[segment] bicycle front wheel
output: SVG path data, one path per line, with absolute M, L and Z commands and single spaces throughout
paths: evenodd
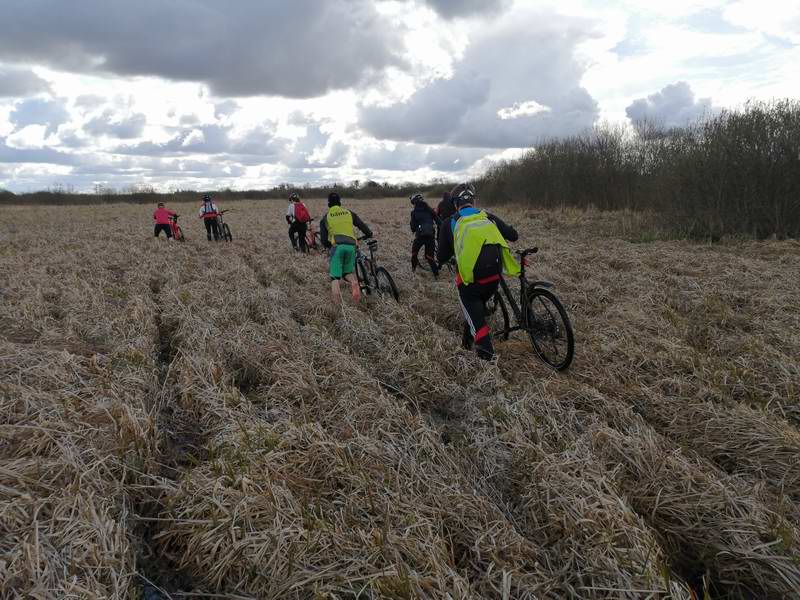
M 530 291 L 523 316 L 525 321 L 524 328 L 529 335 L 534 350 L 540 359 L 555 369 L 561 371 L 567 369 L 573 360 L 574 350 L 574 335 L 569 318 L 559 299 L 551 291 L 540 288 L 536 288 Z
M 399 292 L 393 279 L 387 270 L 382 267 L 378 267 L 375 272 L 376 286 L 379 295 L 384 296 L 391 296 L 394 300 L 399 302 Z
M 181 242 L 185 242 L 185 238 L 183 234 L 182 229 L 178 226 L 176 226 L 174 236 L 176 240 L 177 241 Z
M 229 227 L 228 224 L 223 224 L 222 227 L 222 234 L 223 240 L 230 242 L 233 238 Z

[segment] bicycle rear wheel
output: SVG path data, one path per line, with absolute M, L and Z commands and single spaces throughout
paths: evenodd
M 229 227 L 227 223 L 226 223 L 222 225 L 222 236 L 223 240 L 230 242 L 233 238 Z
M 370 295 L 372 291 L 370 287 L 366 267 L 363 260 L 357 260 L 356 265 L 356 275 L 359 281 L 360 289 L 368 295 Z
M 375 272 L 376 286 L 379 295 L 384 296 L 391 296 L 394 300 L 399 302 L 399 292 L 393 279 L 387 270 L 382 267 L 378 267 Z
M 498 290 L 486 304 L 485 313 L 487 323 L 493 336 L 497 337 L 497 339 L 508 340 L 509 336 L 509 316 L 508 311 L 500 290 Z
M 525 321 L 524 326 L 530 337 L 533 348 L 540 359 L 555 369 L 561 371 L 567 369 L 573 360 L 574 352 L 574 335 L 569 318 L 559 299 L 549 290 L 536 288 L 529 292 L 528 301 L 523 317 Z

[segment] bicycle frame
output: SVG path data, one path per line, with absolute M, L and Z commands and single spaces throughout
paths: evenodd
M 307 228 L 305 236 L 306 244 L 307 248 L 317 249 L 316 238 L 315 240 L 316 231 L 313 225 L 314 218 L 307 222 Z
M 178 214 L 174 216 L 170 217 L 170 226 L 173 238 L 174 239 L 178 239 L 178 226 L 177 222 L 178 218 Z
M 528 302 L 528 291 L 538 288 L 550 289 L 554 288 L 554 283 L 544 280 L 536 280 L 530 283 L 527 279 L 526 271 L 527 265 L 527 255 L 522 253 L 520 264 L 520 272 L 518 279 L 520 283 L 519 305 L 515 300 L 510 288 L 504 278 L 501 275 L 500 282 L 500 286 L 507 300 L 510 305 L 518 324 L 498 333 L 501 335 L 506 335 L 512 332 L 526 329 L 527 316 L 522 314 L 521 307 L 527 306 Z M 535 253 L 539 249 L 534 249 L 531 253 Z
M 368 274 L 374 278 L 376 276 L 376 272 L 374 256 L 374 249 L 373 245 L 368 243 L 369 257 L 362 250 L 360 244 L 357 248 L 357 253 L 356 262 L 364 265 Z M 363 282 L 365 286 L 369 287 L 369 282 Z

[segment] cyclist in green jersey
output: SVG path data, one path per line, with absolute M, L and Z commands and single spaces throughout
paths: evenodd
M 320 223 L 320 233 L 323 245 L 329 249 L 330 262 L 329 266 L 332 299 L 334 303 L 341 303 L 341 296 L 340 281 L 344 280 L 350 284 L 353 303 L 359 303 L 361 295 L 359 283 L 354 273 L 355 269 L 357 239 L 354 227 L 358 228 L 368 237 L 372 237 L 372 232 L 366 224 L 353 212 L 341 207 L 341 199 L 338 193 L 334 192 L 328 196 L 329 210 Z

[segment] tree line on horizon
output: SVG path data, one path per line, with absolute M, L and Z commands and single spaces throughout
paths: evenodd
M 334 182 L 325 185 L 297 184 L 283 183 L 268 189 L 235 190 L 228 188 L 220 190 L 187 189 L 162 192 L 147 184 L 134 185 L 121 189 L 97 184 L 92 192 L 78 192 L 68 186 L 56 185 L 44 190 L 16 194 L 8 190 L 0 189 L 0 203 L 34 205 L 84 205 L 120 203 L 188 202 L 197 200 L 207 193 L 220 201 L 287 199 L 292 192 L 298 192 L 302 197 L 311 198 L 327 197 L 330 192 L 336 191 L 345 198 L 377 198 L 409 196 L 418 191 L 440 196 L 443 192 L 452 188 L 456 183 L 439 180 L 423 184 L 411 182 L 395 183 L 356 180 L 349 183 Z

